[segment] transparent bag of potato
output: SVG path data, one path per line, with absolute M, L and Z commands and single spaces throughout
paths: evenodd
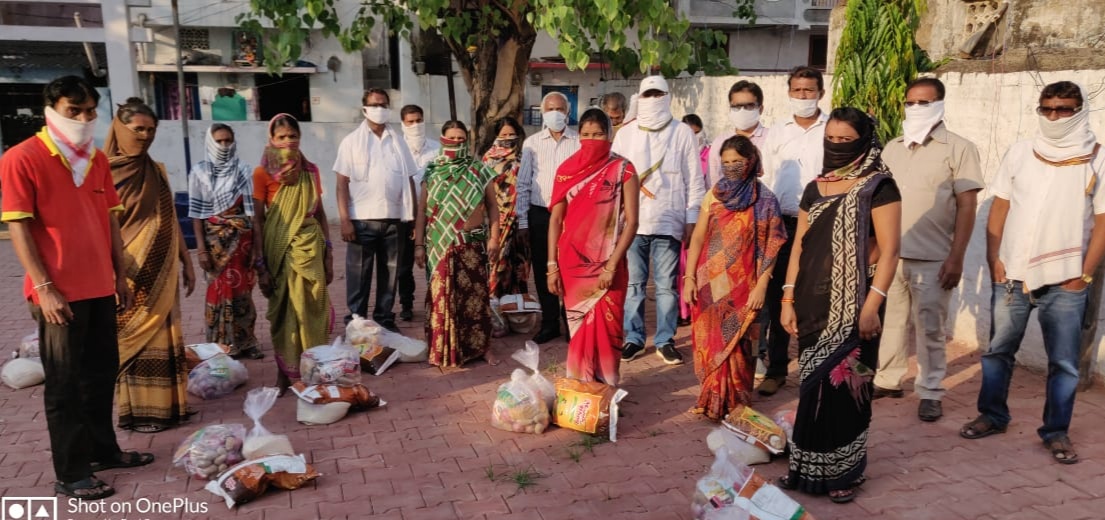
M 217 398 L 230 394 L 238 387 L 248 382 L 248 371 L 244 364 L 223 353 L 220 353 L 200 363 L 189 372 L 187 387 L 189 393 L 205 400 Z
M 212 424 L 199 429 L 183 440 L 174 453 L 173 462 L 175 466 L 184 468 L 188 474 L 200 479 L 211 480 L 234 465 L 243 461 L 242 447 L 246 434 L 246 428 L 240 424 Z
M 539 396 L 546 404 L 551 411 L 554 404 L 556 391 L 554 384 L 541 374 L 539 365 L 540 357 L 540 348 L 534 341 L 526 341 L 524 348 L 516 351 L 512 354 L 512 358 L 530 371 L 528 383 L 532 386 Z
M 522 433 L 542 433 L 547 429 L 550 419 L 549 408 L 542 396 L 532 382 L 532 378 L 522 369 L 515 369 L 511 375 L 511 380 L 499 386 L 492 408 L 491 424 L 498 429 Z
M 343 342 L 341 338 L 337 338 L 332 345 L 317 346 L 306 350 L 301 356 L 300 369 L 302 381 L 307 385 L 328 384 L 336 384 L 346 386 L 350 386 L 361 382 L 360 352 L 357 348 Z

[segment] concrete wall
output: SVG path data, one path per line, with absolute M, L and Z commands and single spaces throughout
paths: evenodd
M 783 72 L 809 63 L 809 42 L 811 34 L 827 34 L 826 29 L 808 30 L 800 30 L 795 26 L 766 26 L 745 28 L 729 32 L 729 55 L 731 64 L 743 73 Z
M 939 78 L 947 85 L 946 108 L 946 123 L 951 130 L 973 141 L 978 146 L 986 181 L 990 183 L 1007 148 L 1016 141 L 1034 136 L 1038 128 L 1037 116 L 1034 112 L 1040 89 L 1048 83 L 1070 79 L 1090 88 L 1091 121 L 1096 134 L 1105 138 L 1105 111 L 1101 110 L 1102 98 L 1094 99 L 1092 87 L 1105 82 L 1105 70 L 1084 70 L 1055 72 L 1025 72 L 1006 74 L 948 74 Z M 987 189 L 980 199 L 978 215 L 966 259 L 963 280 L 953 295 L 947 328 L 949 337 L 983 348 L 988 344 L 990 281 L 985 261 L 984 229 L 992 196 Z M 702 115 L 711 137 L 726 130 L 727 92 L 730 85 L 741 77 L 693 78 L 672 80 L 673 110 L 677 117 L 691 109 Z M 763 120 L 769 123 L 787 117 L 785 75 L 743 78 L 758 82 L 765 92 L 765 111 Z M 1032 320 L 1018 358 L 1021 362 L 1038 367 L 1047 366 L 1038 324 Z M 1105 348 L 1098 357 L 1097 372 L 1105 375 Z M 822 109 L 828 109 L 831 92 L 827 92 L 821 104 Z M 826 77 L 826 88 L 831 90 L 831 78 Z

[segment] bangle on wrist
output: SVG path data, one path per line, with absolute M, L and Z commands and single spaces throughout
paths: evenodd
M 554 267 L 558 265 L 559 264 L 555 261 L 549 261 L 546 263 L 547 267 Z
M 883 298 L 887 298 L 887 293 L 872 285 L 871 287 L 870 285 L 870 290 L 882 296 Z
M 794 302 L 795 304 L 795 299 L 793 298 L 783 298 L 779 301 L 784 304 L 789 303 L 793 304 Z
M 785 284 L 781 286 L 782 291 L 783 290 L 796 288 L 794 284 Z
M 38 290 L 42 288 L 44 288 L 48 286 L 53 285 L 53 281 L 47 280 L 39 284 L 33 286 L 33 290 L 37 291 Z
M 616 268 L 614 269 L 606 269 L 608 268 L 604 265 L 602 268 L 602 271 L 606 273 L 614 273 L 616 272 Z
M 548 271 L 546 277 L 551 276 L 559 274 L 560 270 L 558 269 L 550 271 Z

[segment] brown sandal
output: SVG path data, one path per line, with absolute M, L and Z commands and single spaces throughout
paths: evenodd
M 977 439 L 991 435 L 1005 432 L 1007 427 L 1003 426 L 999 427 L 994 424 L 991 419 L 984 415 L 980 415 L 975 419 L 965 424 L 960 430 L 961 437 L 968 439 Z
M 1056 461 L 1063 464 L 1076 464 L 1079 460 L 1078 455 L 1074 450 L 1072 443 L 1067 435 L 1062 434 L 1043 443 L 1047 447 Z

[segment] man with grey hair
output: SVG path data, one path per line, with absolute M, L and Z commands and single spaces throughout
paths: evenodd
M 599 108 L 609 117 L 615 133 L 624 123 L 628 105 L 626 97 L 621 92 L 610 92 L 602 96 L 599 100 Z
M 542 310 L 542 323 L 540 329 L 533 339 L 537 343 L 545 343 L 560 336 L 561 307 L 559 298 L 549 292 L 545 281 L 549 266 L 556 266 L 555 259 L 549 259 L 547 242 L 550 216 L 549 204 L 557 170 L 562 163 L 580 149 L 579 135 L 577 131 L 568 127 L 569 100 L 562 92 L 552 91 L 545 95 L 541 104 L 543 129 L 524 140 L 517 182 L 517 214 L 519 239 L 526 240 L 527 235 L 531 248 L 531 256 L 538 297 Z

